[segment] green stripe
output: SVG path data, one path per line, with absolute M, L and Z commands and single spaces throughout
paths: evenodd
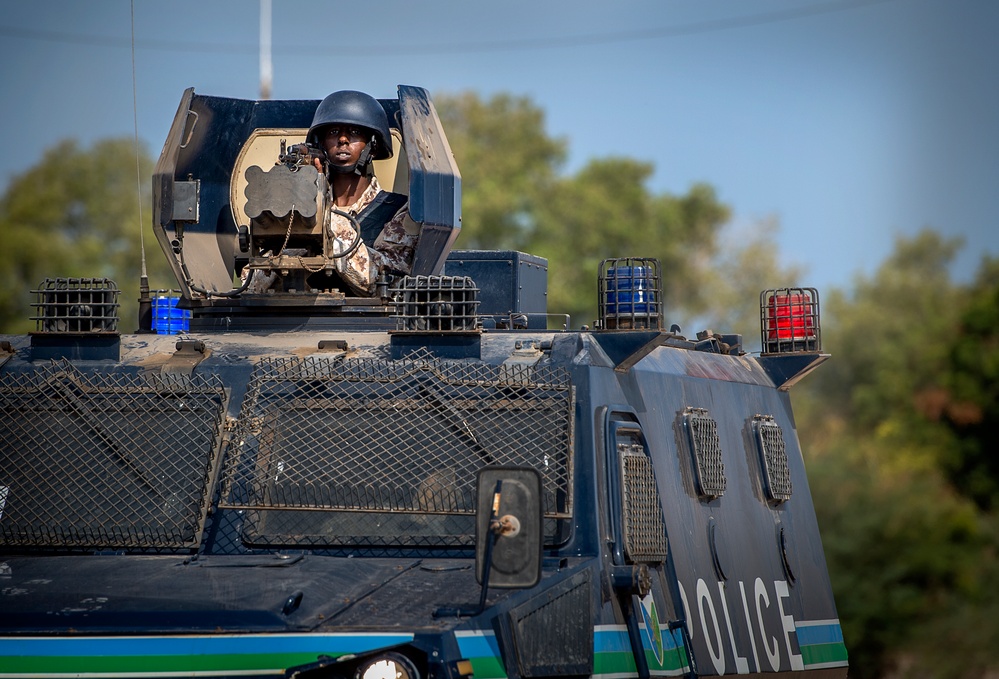
M 318 658 L 317 653 L 262 653 L 258 654 L 220 654 L 179 656 L 175 655 L 125 656 L 9 656 L 4 659 L 3 673 L 86 673 L 109 672 L 178 672 L 244 670 L 283 670 L 289 667 L 316 662 Z
M 608 674 L 637 674 L 637 668 L 633 654 L 629 652 L 603 652 L 595 654 L 593 675 Z M 686 668 L 685 654 L 678 654 L 674 651 L 667 653 L 662 666 L 658 666 L 651 651 L 646 651 L 647 663 L 652 672 L 673 672 Z
M 678 670 L 687 666 L 685 649 L 681 648 L 667 650 L 664 652 L 663 665 L 658 665 L 654 655 L 649 649 L 645 651 L 649 669 Z
M 637 669 L 632 652 L 602 652 L 595 654 L 594 660 L 594 674 L 636 673 Z
M 687 665 L 681 661 L 681 654 L 677 653 L 677 649 L 670 649 L 663 654 L 663 664 L 659 665 L 656 661 L 656 655 L 651 651 L 646 649 L 645 654 L 645 662 L 649 667 L 650 671 L 659 669 L 668 670 L 677 670 Z
M 476 679 L 497 679 L 506 677 L 507 675 L 500 659 L 494 656 L 468 658 L 472 665 L 474 678 Z
M 801 648 L 801 652 L 803 661 L 806 666 L 810 665 L 837 662 L 846 662 L 848 658 L 847 650 L 844 643 L 831 643 L 806 646 Z

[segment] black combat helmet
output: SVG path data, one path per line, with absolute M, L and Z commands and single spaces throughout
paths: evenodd
M 393 152 L 387 116 L 382 106 L 370 95 L 358 91 L 344 90 L 329 94 L 317 107 L 308 135 L 308 141 L 320 147 L 322 140 L 319 134 L 324 127 L 336 123 L 358 126 L 372 130 L 375 142 L 371 154 L 373 160 L 392 158 Z

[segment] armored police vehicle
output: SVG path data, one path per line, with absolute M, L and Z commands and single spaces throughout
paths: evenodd
M 408 276 L 381 272 L 370 296 L 359 297 L 337 281 L 345 250 L 331 238 L 330 215 L 341 213 L 368 246 L 386 217 L 336 212 L 308 136 L 319 101 L 243 101 L 185 92 L 154 173 L 154 229 L 180 286 L 177 306 L 144 291 L 138 333 L 121 333 L 116 285 L 106 279 L 47 279 L 37 287 L 35 333 L 0 338 L 0 677 L 334 677 L 340 679 L 515 679 L 565 675 L 604 678 L 725 675 L 845 677 L 847 660 L 787 390 L 822 361 L 818 294 L 810 288 L 774 288 L 746 301 L 760 306 L 762 353 L 744 353 L 741 335 L 706 331 L 689 338 L 663 323 L 661 265 L 645 258 L 606 259 L 593 282 L 600 317 L 578 331 L 546 307 L 547 261 L 526 253 L 454 249 L 460 226 L 460 176 L 433 104 L 424 89 L 400 85 L 396 98 L 378 100 L 389 122 L 392 152 L 372 161 L 387 198 L 407 205 L 406 232 L 417 237 Z M 171 314 L 186 316 L 178 333 L 154 333 Z

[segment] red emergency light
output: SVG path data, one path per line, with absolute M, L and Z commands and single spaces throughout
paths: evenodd
M 819 299 L 817 290 L 813 288 L 785 288 L 766 290 L 761 293 L 761 326 L 763 351 L 767 354 L 804 352 L 816 352 L 821 350 L 821 338 L 819 312 Z

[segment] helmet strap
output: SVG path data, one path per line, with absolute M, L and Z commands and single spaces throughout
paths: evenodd
M 361 153 L 357 162 L 348 166 L 341 166 L 330 164 L 330 169 L 337 174 L 355 174 L 362 177 L 369 177 L 373 176 L 373 169 L 371 162 L 372 150 L 376 143 L 376 139 L 373 135 Z

